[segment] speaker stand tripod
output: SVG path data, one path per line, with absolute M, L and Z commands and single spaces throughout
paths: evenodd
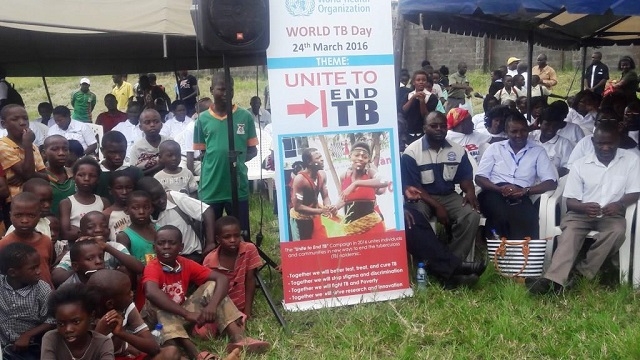
M 238 156 L 239 152 L 235 150 L 235 136 L 233 122 L 233 111 L 232 98 L 226 95 L 227 105 L 226 103 L 227 115 L 227 125 L 229 152 L 228 158 L 230 164 L 232 215 L 237 218 L 239 217 L 238 210 L 239 206 L 238 189 L 237 166 Z M 264 295 L 274 315 L 283 328 L 286 330 L 286 323 L 264 281 L 260 275 L 260 271 L 270 265 L 273 269 L 277 269 L 278 265 L 265 253 L 261 250 L 258 243 L 256 247 L 261 258 L 265 261 L 265 265 L 257 269 L 255 276 L 260 288 Z M 231 88 L 231 77 L 229 64 L 227 54 L 223 53 L 222 55 L 226 90 L 228 95 Z M 246 237 L 244 241 L 251 242 L 250 238 Z

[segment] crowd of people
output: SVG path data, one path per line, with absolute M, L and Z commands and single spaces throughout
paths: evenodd
M 233 81 L 228 85 L 221 73 L 212 75 L 211 96 L 198 99 L 197 79 L 183 70 L 176 101 L 171 102 L 153 74 L 142 75 L 135 88 L 120 75 L 113 75 L 113 91 L 103 97 L 107 110 L 96 117 L 94 123 L 103 127 L 104 134 L 98 142 L 91 127 L 97 96 L 90 91 L 90 80 L 82 77 L 79 89 L 71 95 L 71 108 L 42 103 L 37 106 L 40 118 L 29 121 L 24 105 L 16 103 L 3 93 L 4 75 L 0 84 L 0 117 L 3 135 L 0 139 L 0 194 L 3 217 L 0 245 L 0 337 L 3 359 L 218 359 L 192 339 L 206 339 L 220 335 L 228 337 L 227 359 L 239 359 L 239 351 L 264 352 L 270 344 L 244 335 L 247 322 L 251 317 L 256 286 L 254 273 L 263 265 L 256 246 L 242 239 L 249 235 L 247 167 L 244 163 L 256 155 L 256 127 L 270 123 L 257 97 L 248 109 L 232 106 L 236 149 L 240 152 L 238 165 L 240 205 L 239 217 L 232 217 L 227 138 L 227 105 L 232 101 Z M 160 330 L 160 336 L 152 336 L 152 330 Z
M 233 82 L 227 83 L 220 72 L 212 76 L 210 97 L 199 98 L 198 80 L 186 71 L 179 72 L 178 100 L 172 102 L 154 74 L 141 75 L 135 88 L 121 75 L 113 75 L 113 91 L 103 97 L 107 110 L 94 119 L 105 133 L 98 142 L 91 127 L 97 96 L 90 91 L 91 80 L 83 77 L 70 102 L 72 107 L 38 104 L 39 119 L 29 120 L 22 101 L 0 73 L 0 195 L 5 233 L 0 242 L 0 338 L 4 359 L 215 359 L 214 355 L 202 349 L 191 339 L 225 334 L 229 339 L 229 359 L 237 358 L 239 349 L 262 353 L 270 344 L 243 335 L 251 315 L 256 285 L 254 275 L 262 263 L 256 246 L 249 242 L 249 187 L 245 162 L 257 155 L 256 129 L 269 130 L 271 119 L 258 97 L 251 98 L 249 110 L 233 105 L 233 125 L 238 161 L 238 218 L 232 217 L 226 118 L 233 95 Z M 538 209 L 533 196 L 556 189 L 560 177 L 567 176 L 565 191 L 568 213 L 562 217 L 559 245 L 544 276 L 527 280 L 528 289 L 535 294 L 556 292 L 570 286 L 578 275 L 591 279 L 625 239 L 625 209 L 638 200 L 640 107 L 636 94 L 639 83 L 631 57 L 620 59 L 621 80 L 613 82 L 597 51 L 583 78 L 585 89 L 567 101 L 550 101 L 558 77 L 542 53 L 532 69 L 513 56 L 502 69 L 493 70 L 487 95 L 475 93 L 466 76 L 467 64 L 460 62 L 454 75 L 444 66 L 437 71 L 426 61 L 411 75 L 403 70 L 398 95 L 401 160 L 408 251 L 417 261 L 427 264 L 431 274 L 448 289 L 475 283 L 487 265 L 482 261 L 467 260 L 477 238 L 481 216 L 486 218 L 484 237 L 499 236 L 513 239 L 538 238 Z M 293 184 L 292 222 L 300 239 L 322 237 L 312 215 L 344 209 L 347 234 L 385 231 L 375 199 L 387 186 L 371 166 L 371 145 L 361 141 L 351 147 L 349 168 L 340 177 L 341 199 L 331 206 L 322 191 L 322 158 L 313 148 L 302 155 L 303 166 Z M 589 230 L 600 232 L 585 258 L 577 257 Z M 471 117 L 470 97 L 483 97 L 483 113 Z M 429 221 L 434 216 L 446 232 L 446 243 L 437 236 Z M 527 72 L 531 74 L 531 101 L 527 104 Z M 160 330 L 160 339 L 153 338 L 151 330 Z M 319 195 L 330 210 L 319 206 Z
M 547 55 L 537 56 L 537 65 L 530 69 L 515 57 L 509 58 L 505 67 L 491 72 L 491 84 L 486 95 L 474 94 L 466 76 L 467 64 L 459 63 L 457 73 L 447 77 L 448 70 L 444 67 L 437 71 L 427 62 L 409 78 L 407 70 L 401 76 L 397 105 L 401 143 L 404 147 L 401 162 L 408 250 L 416 262 L 425 263 L 433 275 L 448 288 L 475 283 L 486 267 L 484 262 L 468 258 L 478 232 L 481 214 L 487 219 L 481 238 L 536 239 L 540 236 L 536 195 L 555 190 L 561 177 L 567 177 L 564 191 L 568 212 L 562 215 L 560 227 L 562 231 L 549 267 L 541 278 L 527 278 L 526 285 L 532 294 L 558 292 L 570 287 L 578 277 L 594 278 L 608 258 L 616 254 L 625 239 L 625 209 L 637 201 L 640 194 L 640 173 L 638 135 L 640 128 L 640 103 L 637 97 L 638 80 L 633 59 L 626 56 L 620 59 L 618 67 L 622 74 L 620 80 L 612 80 L 599 52 L 594 52 L 591 63 L 584 73 L 584 89 L 569 99 L 552 101 L 553 88 L 558 82 L 556 72 L 547 63 Z M 471 117 L 468 105 L 473 95 L 482 98 L 484 113 Z M 584 256 L 580 256 L 586 235 L 593 230 L 599 232 Z M 527 88 L 524 81 L 529 70 L 532 74 L 530 114 L 527 114 Z M 443 227 L 445 236 L 437 236 L 429 222 L 434 216 Z M 480 191 L 476 197 L 476 185 Z

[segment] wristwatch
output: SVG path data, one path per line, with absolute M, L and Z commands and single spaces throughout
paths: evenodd
M 530 187 L 526 187 L 525 190 L 525 195 L 528 196 L 530 195 Z

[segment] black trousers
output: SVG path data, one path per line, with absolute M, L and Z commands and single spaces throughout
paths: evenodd
M 519 202 L 510 204 L 500 193 L 491 191 L 483 190 L 478 197 L 482 213 L 486 218 L 485 237 L 492 237 L 491 230 L 494 229 L 500 237 L 505 237 L 508 239 L 518 240 L 527 237 L 534 239 L 538 239 L 539 235 L 539 229 L 538 206 L 534 205 L 528 196 L 524 196 Z
M 440 241 L 433 230 L 428 220 L 421 211 L 408 204 L 404 208 L 414 217 L 415 223 L 411 228 L 406 227 L 405 231 L 406 235 L 408 252 L 412 255 L 415 262 L 424 262 L 427 266 L 429 272 L 442 280 L 447 280 L 460 265 L 462 260 L 453 254 L 446 244 Z

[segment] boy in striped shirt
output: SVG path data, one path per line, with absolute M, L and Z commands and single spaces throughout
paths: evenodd
M 238 309 L 248 317 L 250 317 L 256 288 L 256 283 L 255 274 L 257 269 L 263 265 L 257 249 L 253 243 L 243 241 L 241 234 L 240 223 L 237 218 L 230 216 L 224 216 L 217 220 L 215 226 L 216 241 L 220 244 L 217 248 L 206 256 L 204 260 L 203 265 L 225 275 L 229 281 L 229 286 L 228 295 Z

